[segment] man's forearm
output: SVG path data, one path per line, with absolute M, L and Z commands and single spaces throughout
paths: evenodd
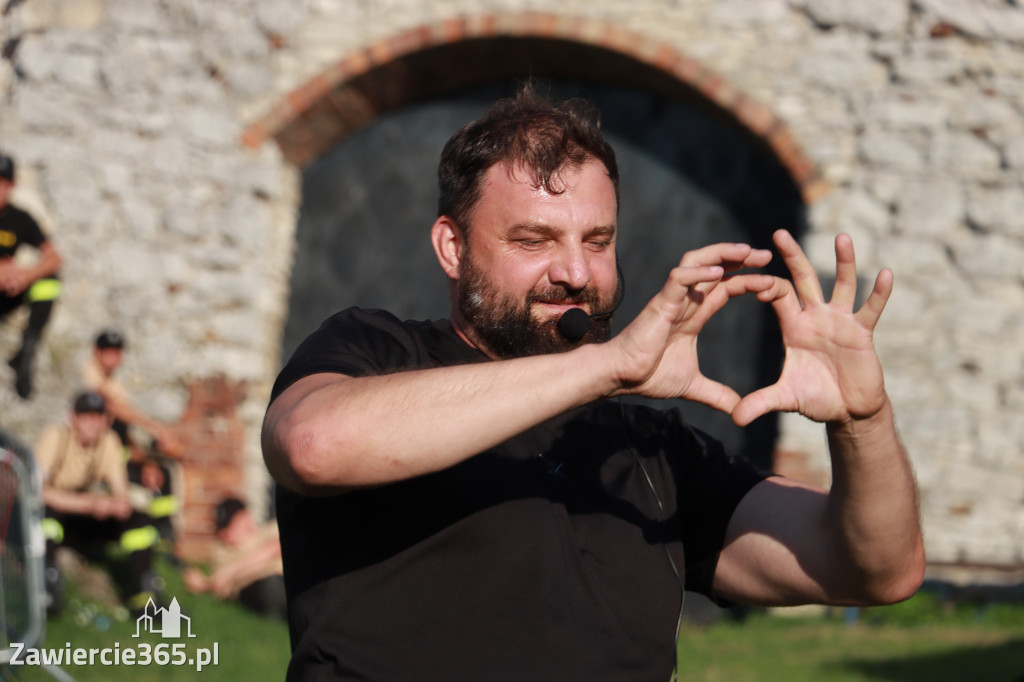
M 51 276 L 58 271 L 62 263 L 62 259 L 59 253 L 50 242 L 46 242 L 39 248 L 39 259 L 33 265 L 23 268 L 22 275 L 30 284 L 40 279 Z
M 271 405 L 264 425 L 263 450 L 269 469 L 283 486 L 303 493 L 329 492 L 388 483 L 442 470 L 498 444 L 551 417 L 611 393 L 616 388 L 600 345 L 588 345 L 567 353 L 351 379 L 337 375 L 311 375 L 292 386 Z
M 55 511 L 63 513 L 83 515 L 91 515 L 95 505 L 95 496 L 91 494 L 66 491 L 50 488 L 45 488 L 43 494 L 44 504 Z
M 280 545 L 276 540 L 260 547 L 251 553 L 238 558 L 233 562 L 219 569 L 213 578 L 218 578 L 222 581 L 244 585 L 248 585 L 263 577 L 266 565 L 271 561 L 280 556 Z
M 860 584 L 868 601 L 890 602 L 910 596 L 920 584 L 924 567 L 924 554 L 916 487 L 911 465 L 898 437 L 890 404 L 887 400 L 882 410 L 868 419 L 829 424 L 827 428 L 833 468 L 833 483 L 828 500 L 828 515 L 854 580 Z
M 108 409 L 114 417 L 128 424 L 137 425 L 148 432 L 153 430 L 159 423 L 143 413 L 127 400 L 119 396 L 108 393 L 104 395 L 107 402 Z
M 750 490 L 737 507 L 729 523 L 723 550 L 714 576 L 717 596 L 741 603 L 778 606 L 814 603 L 845 605 L 867 605 L 899 601 L 912 595 L 920 585 L 924 567 L 923 547 L 918 516 L 916 491 L 910 465 L 897 437 L 887 400 L 880 412 L 869 419 L 841 424 L 831 422 L 827 428 L 833 464 L 833 483 L 829 491 L 781 477 L 770 477 Z

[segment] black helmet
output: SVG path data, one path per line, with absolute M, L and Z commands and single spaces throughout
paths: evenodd
M 102 331 L 96 338 L 95 343 L 96 348 L 102 349 L 115 348 L 122 349 L 125 345 L 124 337 L 117 331 L 107 329 Z
M 0 152 L 0 178 L 6 179 L 11 182 L 14 182 L 15 176 L 15 164 L 12 158 Z

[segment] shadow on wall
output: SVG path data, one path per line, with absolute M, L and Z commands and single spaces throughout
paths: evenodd
M 453 132 L 477 116 L 493 101 L 514 91 L 512 84 L 478 87 L 450 97 L 425 102 L 382 116 L 305 167 L 289 313 L 283 341 L 284 360 L 326 317 L 350 305 L 386 308 L 401 318 L 420 319 L 448 316 L 447 288 L 429 243 L 429 229 L 436 216 L 436 166 L 442 147 Z M 554 97 L 583 96 L 594 101 L 602 112 L 602 125 L 617 154 L 622 175 L 619 256 L 627 282 L 627 295 L 615 322 L 618 329 L 632 319 L 655 292 L 685 251 L 717 241 L 741 241 L 767 248 L 773 230 L 786 226 L 799 237 L 806 229 L 805 207 L 795 184 L 769 148 L 735 123 L 704 109 L 641 91 L 566 81 L 551 84 Z M 734 301 L 710 323 L 700 341 L 704 373 L 745 393 L 774 381 L 781 367 L 782 351 L 772 310 L 751 297 Z M 683 405 L 689 419 L 763 466 L 770 468 L 778 421 L 769 415 L 740 432 L 727 416 L 698 405 Z

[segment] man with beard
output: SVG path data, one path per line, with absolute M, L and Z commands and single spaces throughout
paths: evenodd
M 828 302 L 809 263 L 789 233 L 778 231 L 774 242 L 793 275 L 793 282 L 747 271 L 768 264 L 772 253 L 741 244 L 716 244 L 685 254 L 662 289 L 621 333 L 610 339 L 608 316 L 619 293 L 615 254 L 619 171 L 591 110 L 578 100 L 553 105 L 527 87 L 454 135 L 441 154 L 439 211 L 430 236 L 453 301 L 450 321 L 404 322 L 383 311 L 350 309 L 335 315 L 301 345 L 278 378 L 263 426 L 264 459 L 279 484 L 277 498 L 293 653 L 288 679 L 439 680 L 666 680 L 672 673 L 684 586 L 723 602 L 774 605 L 805 603 L 866 604 L 904 600 L 920 585 L 924 562 L 913 475 L 897 436 L 871 334 L 892 288 L 892 272 L 882 271 L 865 305 L 854 313 L 856 275 L 851 240 L 836 238 L 837 284 Z M 825 424 L 835 471 L 831 492 L 771 476 L 726 453 L 714 439 L 685 423 L 678 410 L 659 411 L 614 400 L 625 395 L 694 400 L 726 412 L 741 426 L 770 411 L 796 411 Z M 744 397 L 699 373 L 695 339 L 709 318 L 732 298 L 746 292 L 773 306 L 780 320 L 787 358 L 778 383 Z M 558 325 L 575 308 L 595 319 L 581 339 Z

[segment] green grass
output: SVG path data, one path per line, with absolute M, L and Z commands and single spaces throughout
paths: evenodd
M 953 606 L 926 591 L 897 606 L 862 610 L 856 624 L 846 625 L 839 610 L 824 616 L 785 617 L 756 612 L 741 623 L 723 619 L 710 627 L 684 626 L 680 642 L 681 679 L 705 682 L 961 682 L 1017 682 L 1024 679 L 1024 605 L 1001 603 Z M 162 642 L 185 643 L 188 654 L 218 644 L 220 662 L 197 673 L 194 666 L 63 666 L 77 680 L 129 680 L 133 682 L 156 680 L 283 680 L 289 654 L 287 629 L 283 623 L 258 617 L 235 604 L 189 594 L 174 571 L 162 565 L 161 572 L 167 582 L 166 595 L 177 597 L 185 614 L 191 618 L 195 639 L 161 640 L 158 635 L 135 639 L 135 619 L 115 620 L 113 613 L 100 610 L 90 619 L 82 604 L 70 605 L 60 617 L 49 621 L 45 646 L 57 649 L 69 641 L 73 648 L 137 647 L 144 641 L 155 647 Z M 28 681 L 52 680 L 43 670 L 21 666 L 16 679 Z M 104 617 L 112 621 L 108 629 L 101 629 Z
M 865 610 L 854 625 L 844 624 L 841 615 L 793 618 L 756 614 L 742 623 L 722 622 L 707 628 L 685 627 L 680 638 L 680 679 L 707 682 L 861 682 L 865 681 L 914 682 L 1016 682 L 1024 679 L 1024 606 L 1007 604 L 951 605 L 942 603 L 932 594 L 922 593 L 900 605 Z

